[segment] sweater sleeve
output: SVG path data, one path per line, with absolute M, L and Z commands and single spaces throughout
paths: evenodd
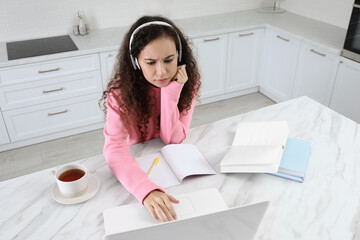
M 121 120 L 119 106 L 116 101 L 116 96 L 109 94 L 107 100 L 107 110 L 106 123 L 104 129 L 105 142 L 103 152 L 110 169 L 124 187 L 132 194 L 143 204 L 144 199 L 151 191 L 156 190 L 164 191 L 164 190 L 152 182 L 144 171 L 143 172 L 136 160 L 130 153 L 130 147 L 128 139 L 124 138 L 123 124 Z
M 186 137 L 189 130 L 193 113 L 196 98 L 194 97 L 191 104 L 191 108 L 187 111 L 185 110 L 180 113 L 177 106 L 180 96 L 182 89 L 184 85 L 177 82 L 173 80 L 168 86 L 161 88 L 161 100 L 160 135 L 161 138 L 165 144 L 177 144 L 182 142 Z

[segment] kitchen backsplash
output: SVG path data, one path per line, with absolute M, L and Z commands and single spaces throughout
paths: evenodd
M 76 0 L 0 0 L 0 42 L 28 39 L 52 36 L 70 33 L 74 24 L 76 24 L 76 12 L 81 10 L 85 17 L 85 21 L 90 29 L 117 27 L 129 25 L 139 17 L 146 14 L 160 14 L 175 19 L 199 16 L 243 10 L 254 9 L 264 4 L 262 0 L 150 0 Z M 332 24 L 343 28 L 347 28 L 351 7 L 353 0 L 300 0 L 287 0 L 281 3 L 281 7 L 298 14 Z M 267 1 L 267 4 L 272 3 Z

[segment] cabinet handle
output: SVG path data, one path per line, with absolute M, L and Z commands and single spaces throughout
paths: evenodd
M 360 5 L 358 4 L 353 4 L 353 7 L 356 8 L 360 8 Z
M 326 55 L 326 54 L 321 53 L 316 51 L 317 50 L 311 49 L 310 51 L 323 57 L 327 56 Z
M 43 92 L 44 94 L 53 92 L 58 91 L 60 91 L 64 89 L 65 88 L 61 87 L 60 88 L 49 90 L 43 90 Z
M 341 64 L 345 63 L 341 60 L 338 62 Z
M 282 37 L 278 35 L 277 34 L 277 38 L 278 38 L 287 42 L 291 41 L 290 40 Z
M 109 54 L 108 57 L 113 57 L 113 54 Z
M 48 116 L 53 116 L 54 115 L 66 113 L 68 110 L 66 109 L 64 110 L 59 112 L 49 113 L 48 112 Z
M 254 34 L 252 31 L 251 33 L 243 34 L 239 34 L 239 37 L 243 37 L 253 35 Z
M 61 69 L 59 68 L 54 68 L 56 69 L 43 70 L 39 70 L 38 73 L 40 74 L 50 72 L 57 71 Z
M 218 37 L 217 38 L 207 39 L 202 40 L 205 42 L 215 41 L 221 39 Z

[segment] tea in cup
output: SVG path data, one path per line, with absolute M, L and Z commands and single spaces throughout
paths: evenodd
M 87 188 L 88 184 L 88 176 L 86 168 L 83 165 L 79 164 L 69 164 L 64 166 L 57 170 L 52 171 L 54 175 L 60 192 L 63 196 L 68 197 L 75 197 L 79 196 L 85 192 Z

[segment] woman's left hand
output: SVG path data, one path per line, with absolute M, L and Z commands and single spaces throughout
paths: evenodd
M 181 84 L 185 84 L 188 79 L 188 77 L 186 71 L 186 66 L 185 64 L 177 67 L 177 72 L 174 77 L 174 80 Z

